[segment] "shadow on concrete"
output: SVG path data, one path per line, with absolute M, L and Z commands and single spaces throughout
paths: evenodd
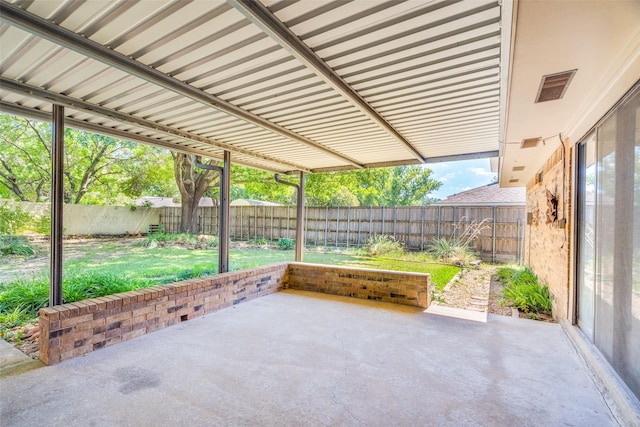
M 238 426 L 326 425 L 413 426 L 548 426 L 565 425 L 596 426 L 618 425 L 560 325 L 489 315 L 486 323 L 430 314 L 414 308 L 297 291 L 283 291 L 242 304 L 56 365 L 0 378 L 0 417 L 3 426 L 33 425 Z

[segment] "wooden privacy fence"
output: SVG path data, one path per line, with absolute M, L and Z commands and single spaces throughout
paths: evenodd
M 451 237 L 460 234 L 473 223 L 486 222 L 474 244 L 482 259 L 490 261 L 520 262 L 522 258 L 525 220 L 525 206 L 465 206 L 431 205 L 414 207 L 305 207 L 305 244 L 317 246 L 362 247 L 374 235 L 389 235 L 404 243 L 408 250 L 419 251 L 426 250 L 433 239 Z M 230 206 L 230 238 L 238 242 L 261 238 L 275 241 L 281 238 L 295 238 L 296 220 L 296 206 Z M 203 207 L 198 209 L 199 229 L 201 234 L 218 235 L 218 207 Z M 180 218 L 180 207 L 166 207 L 160 208 L 160 222 L 167 233 L 178 233 Z

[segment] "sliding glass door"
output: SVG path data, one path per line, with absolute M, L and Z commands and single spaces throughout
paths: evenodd
M 578 145 L 577 182 L 577 222 L 576 226 L 577 258 L 576 267 L 577 287 L 577 315 L 578 325 L 601 352 L 636 396 L 640 397 L 640 84 L 636 86 L 609 116 L 604 119 L 587 138 Z
M 579 217 L 577 222 L 579 255 L 577 264 L 578 288 L 578 324 L 585 334 L 593 341 L 594 337 L 594 306 L 596 273 L 595 268 L 595 237 L 596 225 L 595 221 L 596 193 L 596 169 L 595 165 L 596 149 L 596 139 L 595 132 L 579 145 L 578 160 L 579 164 L 578 171 L 578 203 L 580 207 L 578 211 Z

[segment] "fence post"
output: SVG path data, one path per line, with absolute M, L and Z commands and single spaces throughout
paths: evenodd
M 328 205 L 325 209 L 325 223 L 324 242 L 324 246 L 327 247 L 328 243 Z
M 350 207 L 347 207 L 347 219 L 346 238 L 346 246 L 347 250 L 349 248 L 350 238 Z
M 385 208 L 386 207 L 382 206 L 382 210 L 381 217 L 382 215 L 381 229 L 381 233 L 382 235 L 385 234 Z
M 362 212 L 358 211 L 357 220 L 358 224 L 357 231 L 357 248 L 360 248 L 361 244 L 361 213 Z
M 339 220 L 340 208 L 338 205 L 337 209 L 336 218 L 336 230 L 335 243 L 335 247 L 338 248 L 339 232 Z
M 455 205 L 453 208 L 453 218 L 452 216 L 453 224 L 453 236 L 454 240 L 456 236 L 456 230 L 457 232 L 456 225 L 456 218 L 457 208 Z
M 493 209 L 493 215 L 492 236 L 492 262 L 495 263 L 496 255 L 496 207 L 494 204 Z
M 315 212 L 316 210 L 315 221 L 315 240 L 314 245 L 317 246 L 318 244 L 318 219 L 319 211 L 316 207 Z
M 394 212 L 393 223 L 393 227 L 392 231 L 394 239 L 396 238 L 396 233 L 397 215 L 397 206 L 394 206 Z
M 242 241 L 243 239 L 243 206 L 240 206 L 240 236 L 239 240 Z
M 289 238 L 290 236 L 290 207 L 288 204 L 287 208 L 287 212 L 286 231 L 286 237 Z
M 517 224 L 516 244 L 516 261 L 519 266 L 520 264 L 520 219 L 518 219 L 516 224 Z
M 424 231 L 425 211 L 425 206 L 422 206 L 421 211 L 421 251 L 424 251 Z
M 369 241 L 372 237 L 373 229 L 373 206 L 370 206 L 370 216 L 369 221 L 370 219 L 369 230 Z

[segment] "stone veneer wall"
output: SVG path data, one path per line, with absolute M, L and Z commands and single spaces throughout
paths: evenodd
M 380 301 L 425 308 L 429 307 L 430 299 L 429 285 L 431 277 L 427 274 L 403 272 L 374 270 L 298 263 L 291 263 L 289 267 L 287 288 L 301 290 Z
M 293 263 L 281 263 L 270 266 L 200 278 L 46 308 L 40 310 L 40 360 L 49 365 L 78 356 L 246 301 L 278 291 L 286 287 L 422 307 L 427 308 L 430 301 L 429 292 L 430 275 L 423 274 L 373 270 Z
M 49 365 L 127 340 L 209 313 L 280 290 L 286 282 L 287 262 L 270 266 L 200 278 L 87 300 L 41 309 L 39 315 L 40 328 L 39 357 L 44 363 Z
M 566 148 L 563 156 L 563 146 L 559 147 L 546 162 L 541 170 L 542 174 L 542 181 L 538 182 L 534 179 L 527 186 L 527 214 L 532 217 L 527 223 L 525 231 L 525 241 L 524 262 L 549 288 L 550 292 L 553 296 L 553 314 L 556 319 L 568 319 L 569 285 L 569 251 L 571 240 L 570 228 L 571 210 L 570 200 L 572 168 L 571 161 L 571 148 L 566 140 Z M 546 225 L 547 200 L 546 189 L 558 197 L 558 221 Z M 563 183 L 563 159 L 564 157 L 564 186 Z M 566 221 L 563 227 L 561 219 Z

